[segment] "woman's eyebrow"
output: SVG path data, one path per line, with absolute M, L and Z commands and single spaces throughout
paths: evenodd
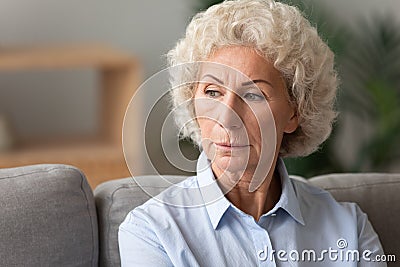
M 272 83 L 271 83 L 268 81 L 261 79 L 257 79 L 255 80 L 249 81 L 242 83 L 243 88 L 245 86 L 253 85 L 251 84 L 258 83 L 265 83 L 272 87 L 273 87 Z
M 251 85 L 255 83 L 265 83 L 273 87 L 272 85 L 273 84 L 268 81 L 261 79 L 250 80 L 252 81 L 243 82 L 242 85 L 243 87 Z M 224 85 L 224 82 L 218 78 L 211 74 L 206 74 L 200 79 L 202 80 L 207 77 L 209 77 L 213 79 L 219 83 L 220 84 Z
M 200 79 L 202 80 L 207 77 L 209 77 L 213 79 L 218 82 L 218 83 L 223 85 L 224 84 L 222 80 L 219 79 L 211 74 L 206 74 Z

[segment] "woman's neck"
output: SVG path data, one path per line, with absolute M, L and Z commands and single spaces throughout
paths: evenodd
M 216 174 L 218 184 L 224 193 L 227 199 L 240 210 L 254 217 L 257 222 L 261 216 L 273 208 L 279 200 L 281 193 L 281 181 L 279 176 L 280 175 L 273 171 L 275 168 L 275 163 L 270 172 L 259 187 L 255 191 L 251 192 L 249 189 L 250 183 L 253 177 L 253 172 L 244 172 L 238 180 L 231 176 L 235 174 L 230 174 L 226 172 L 222 175 L 218 176 Z

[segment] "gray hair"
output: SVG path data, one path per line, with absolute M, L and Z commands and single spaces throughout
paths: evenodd
M 244 46 L 253 48 L 263 57 L 273 63 L 274 67 L 281 73 L 285 80 L 291 103 L 296 107 L 299 120 L 299 127 L 291 134 L 284 133 L 279 156 L 287 157 L 305 156 L 317 150 L 320 144 L 326 140 L 332 131 L 332 124 L 337 114 L 334 109 L 335 96 L 338 85 L 337 73 L 334 68 L 334 55 L 327 45 L 322 41 L 317 32 L 303 16 L 297 8 L 271 0 L 230 0 L 213 6 L 195 16 L 187 27 L 185 35 L 168 54 L 168 62 L 171 67 L 181 64 L 206 60 L 218 48 L 229 46 Z M 187 70 L 177 77 L 171 77 L 171 84 L 175 90 L 171 90 L 172 103 L 175 114 L 175 120 L 183 138 L 191 138 L 198 146 L 201 142 L 200 130 L 195 118 L 195 113 L 192 99 L 195 88 L 196 75 L 193 71 Z

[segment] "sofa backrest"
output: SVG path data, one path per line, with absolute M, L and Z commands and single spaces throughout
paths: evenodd
M 101 267 L 115 267 L 120 266 L 120 258 L 118 246 L 118 230 L 119 226 L 125 218 L 129 211 L 142 204 L 153 196 L 158 194 L 173 184 L 181 181 L 188 177 L 180 176 L 165 176 L 165 181 L 158 176 L 141 176 L 134 179 L 140 179 L 140 187 L 133 178 L 128 178 L 110 181 L 100 184 L 94 191 L 95 198 L 98 215 L 100 248 L 99 262 Z
M 0 169 L 0 266 L 98 266 L 98 233 L 96 211 L 92 192 L 83 174 L 76 168 L 64 165 L 35 165 L 23 167 Z
M 136 177 L 140 182 L 140 186 L 131 178 L 109 181 L 98 186 L 94 192 L 95 200 L 84 175 L 77 169 L 70 165 L 37 165 L 6 169 L 0 169 L 0 266 L 98 266 L 120 266 L 118 246 L 118 227 L 130 211 L 173 184 L 187 178 L 182 176 L 164 176 L 164 180 L 157 176 L 148 176 Z M 400 259 L 400 228 L 396 228 L 400 221 L 400 174 L 362 173 L 364 174 L 332 174 L 312 178 L 306 181 L 329 191 L 339 201 L 357 202 L 362 210 L 367 213 L 372 224 L 380 237 L 386 254 L 393 254 Z M 387 266 L 395 266 L 394 262 Z
M 346 201 L 358 203 L 362 210 L 367 213 L 371 222 L 379 236 L 383 245 L 386 254 L 395 254 L 396 258 L 400 258 L 400 228 L 396 228 L 400 221 L 400 174 L 382 174 L 365 173 L 361 174 L 335 174 L 320 176 L 305 180 L 300 177 L 295 177 L 327 190 L 339 201 Z M 147 201 L 150 197 L 156 195 L 174 183 L 180 182 L 187 177 L 163 176 L 165 180 L 157 176 L 141 176 L 134 179 L 140 179 L 139 186 L 133 178 L 128 178 L 106 182 L 98 186 L 94 192 L 99 219 L 100 245 L 100 266 L 120 266 L 120 261 L 118 247 L 118 227 L 125 217 L 131 210 Z M 392 266 L 389 262 L 388 266 Z
M 367 214 L 369 219 L 375 230 L 378 234 L 382 244 L 385 254 L 395 254 L 398 263 L 400 259 L 400 227 L 398 227 L 400 223 L 400 173 L 393 174 L 375 173 L 355 173 L 353 174 L 332 174 L 315 177 L 309 180 L 309 182 L 328 191 L 334 196 L 336 200 L 343 202 L 354 202 L 358 204 L 363 211 Z M 388 266 L 394 265 L 396 263 L 388 263 Z

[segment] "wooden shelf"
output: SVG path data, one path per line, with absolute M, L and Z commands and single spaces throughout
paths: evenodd
M 68 143 L 64 144 L 61 142 L 57 144 L 50 144 L 38 146 L 30 145 L 26 147 L 22 147 L 5 152 L 0 153 L 0 168 L 6 168 L 36 164 L 43 163 L 56 163 L 72 165 L 77 167 L 82 170 L 87 177 L 92 188 L 95 188 L 98 184 L 107 180 L 126 177 L 130 176 L 129 172 L 125 164 L 122 148 L 113 144 L 101 143 L 76 142 L 73 144 Z
M 88 44 L 84 45 L 77 45 L 54 47 L 26 47 L 0 48 L 0 71 L 14 71 L 34 69 L 40 69 L 73 68 L 90 67 L 111 68 L 120 67 L 126 65 L 135 65 L 136 61 L 132 56 L 115 50 L 107 46 L 96 44 Z
M 122 126 L 126 108 L 140 81 L 141 73 L 135 57 L 103 45 L 91 44 L 89 45 L 76 45 L 53 47 L 40 47 L 0 48 L 0 71 L 11 72 L 29 70 L 88 68 L 93 68 L 99 72 L 101 101 L 100 106 L 101 128 L 95 135 L 84 138 L 67 140 L 62 137 L 55 136 L 51 142 L 45 139 L 33 140 L 19 144 L 12 150 L 0 153 L 0 167 L 4 168 L 43 163 L 56 163 L 69 164 L 80 168 L 86 175 L 92 188 L 104 181 L 112 179 L 126 177 L 130 175 L 125 163 L 122 148 Z

